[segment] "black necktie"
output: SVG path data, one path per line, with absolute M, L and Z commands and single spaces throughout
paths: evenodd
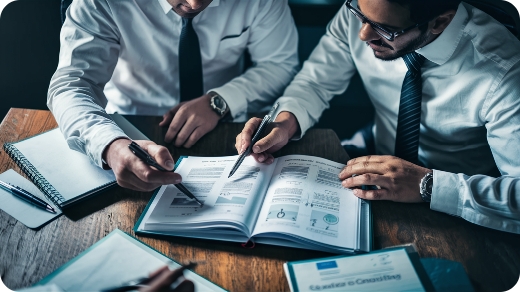
M 396 134 L 395 151 L 396 156 L 413 163 L 418 164 L 418 152 L 421 112 L 422 88 L 421 67 L 425 60 L 423 56 L 413 52 L 402 57 L 408 68 L 402 87 Z
M 181 102 L 190 100 L 199 97 L 203 95 L 203 84 L 202 65 L 199 41 L 196 33 L 192 25 L 193 18 L 182 18 L 183 25 L 180 37 L 179 48 L 179 73 L 180 95 L 180 100 Z

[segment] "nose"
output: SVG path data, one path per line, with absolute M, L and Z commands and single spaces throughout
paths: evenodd
M 203 5 L 203 0 L 186 0 L 186 1 L 190 6 L 192 10 L 196 10 L 200 9 Z
M 373 41 L 375 40 L 379 40 L 381 37 L 372 27 L 369 23 L 363 23 L 358 35 L 361 40 L 365 42 Z

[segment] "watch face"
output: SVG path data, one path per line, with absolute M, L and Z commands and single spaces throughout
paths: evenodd
M 223 101 L 220 96 L 216 96 L 214 99 L 215 106 L 220 109 L 224 108 L 223 107 L 224 102 Z

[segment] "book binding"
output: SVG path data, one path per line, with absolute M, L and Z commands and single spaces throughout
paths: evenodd
M 52 186 L 24 156 L 12 143 L 5 143 L 3 147 L 5 151 L 13 160 L 28 177 L 56 206 L 61 207 L 65 200 L 57 190 Z

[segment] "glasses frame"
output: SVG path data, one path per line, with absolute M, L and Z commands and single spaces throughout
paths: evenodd
M 420 23 L 414 25 L 399 31 L 393 32 L 389 29 L 368 19 L 361 11 L 354 7 L 350 3 L 354 0 L 348 0 L 345 4 L 348 10 L 357 18 L 363 23 L 368 23 L 373 28 L 375 32 L 389 41 L 394 41 L 396 37 L 397 37 L 413 29 L 428 23 L 430 20 Z M 388 36 L 381 33 L 379 29 L 389 35 Z

